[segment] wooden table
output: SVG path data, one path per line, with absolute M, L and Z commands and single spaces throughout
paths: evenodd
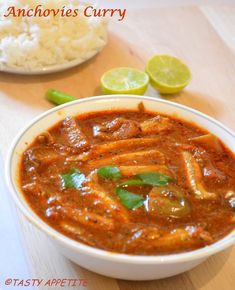
M 113 22 L 110 26 L 110 40 L 103 52 L 85 64 L 67 71 L 47 76 L 17 76 L 0 73 L 0 130 L 1 150 L 4 157 L 13 138 L 19 130 L 38 114 L 52 107 L 44 98 L 45 92 L 48 88 L 55 88 L 66 92 L 80 98 L 102 94 L 99 87 L 99 81 L 101 74 L 110 68 L 117 66 L 133 66 L 143 69 L 148 57 L 155 53 L 168 53 L 178 56 L 188 64 L 192 71 L 193 79 L 189 87 L 183 92 L 170 98 L 171 101 L 187 105 L 210 115 L 221 121 L 235 131 L 235 6 L 167 7 L 149 8 L 145 8 L 133 10 L 129 8 L 126 22 Z M 95 274 L 83 269 L 61 256 L 43 234 L 28 223 L 19 213 L 22 232 L 22 237 L 28 262 L 30 266 L 32 277 L 51 278 L 70 278 L 85 278 L 89 280 L 88 290 L 126 290 L 179 289 L 230 290 L 235 289 L 235 249 L 229 249 L 208 259 L 205 263 L 184 274 L 163 280 L 147 282 L 136 282 L 118 281 Z M 154 90 L 150 88 L 146 95 L 156 96 Z

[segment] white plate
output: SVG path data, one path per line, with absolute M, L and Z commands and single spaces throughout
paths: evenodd
M 33 69 L 29 68 L 28 69 L 23 67 L 10 67 L 4 64 L 0 64 L 0 72 L 4 72 L 16 74 L 27 75 L 39 75 L 53 73 L 63 71 L 67 69 L 72 68 L 81 64 L 90 59 L 100 52 L 103 48 L 105 45 L 104 46 L 97 48 L 99 49 L 94 49 L 87 53 L 85 57 L 75 59 L 71 61 L 65 62 L 65 63 L 48 66 Z

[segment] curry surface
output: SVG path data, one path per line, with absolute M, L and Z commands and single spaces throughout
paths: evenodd
M 22 190 L 29 204 L 36 214 L 48 224 L 60 232 L 78 241 L 94 247 L 110 251 L 138 255 L 151 255 L 175 253 L 196 249 L 210 244 L 222 238 L 234 229 L 235 223 L 234 209 L 235 203 L 235 163 L 234 156 L 217 140 L 203 143 L 199 137 L 209 134 L 195 125 L 174 118 L 139 110 L 141 111 L 107 111 L 79 116 L 74 123 L 71 118 L 57 124 L 46 133 L 39 135 L 23 154 L 20 169 Z M 163 188 L 158 187 L 154 190 L 152 185 L 142 186 L 126 186 L 127 191 L 140 195 L 146 200 L 139 208 L 127 209 L 115 192 L 116 187 L 122 182 L 135 179 L 129 171 L 138 171 L 142 165 L 151 168 L 163 168 L 163 173 L 175 178 L 171 183 Z M 62 179 L 62 175 L 67 173 L 72 169 L 79 169 L 87 178 L 79 188 L 70 188 L 65 186 Z M 103 165 L 116 165 L 124 173 L 118 181 L 97 176 L 96 170 Z M 184 156 L 190 156 L 191 160 L 187 162 Z M 139 155 L 129 155 L 139 151 Z M 175 204 L 180 206 L 178 213 Z M 103 144 L 112 145 L 110 149 Z M 191 161 L 194 166 L 190 172 Z M 180 201 L 176 192 L 180 192 Z M 171 202 L 165 204 L 166 199 Z

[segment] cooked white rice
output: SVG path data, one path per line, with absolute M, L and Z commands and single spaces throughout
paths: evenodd
M 49 0 L 45 1 L 32 0 L 0 0 L 0 69 L 5 66 L 10 67 L 24 68 L 28 70 L 62 64 L 77 59 L 85 59 L 101 49 L 107 43 L 107 28 L 106 22 L 103 18 L 85 17 L 82 12 L 85 6 L 81 6 L 81 1 L 75 0 Z M 79 7 L 79 16 L 75 17 L 62 17 L 58 16 L 38 17 L 5 17 L 3 16 L 9 6 L 15 6 L 19 8 L 34 8 L 39 4 L 43 5 L 43 8 L 61 8 L 64 6 L 73 10 Z

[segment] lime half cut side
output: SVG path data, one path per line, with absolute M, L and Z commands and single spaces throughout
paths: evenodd
M 153 87 L 163 94 L 171 94 L 180 92 L 182 89 L 188 85 L 191 79 L 191 73 L 187 65 L 177 58 L 172 56 L 166 55 L 154 55 L 148 62 L 146 67 L 146 71 L 150 78 L 150 82 Z
M 102 77 L 101 78 L 101 85 L 103 90 L 105 94 L 133 94 L 142 95 L 146 92 L 148 85 L 149 81 L 149 77 L 147 73 L 141 71 L 133 68 L 123 67 L 119 67 L 121 68 L 115 68 L 104 73 Z

